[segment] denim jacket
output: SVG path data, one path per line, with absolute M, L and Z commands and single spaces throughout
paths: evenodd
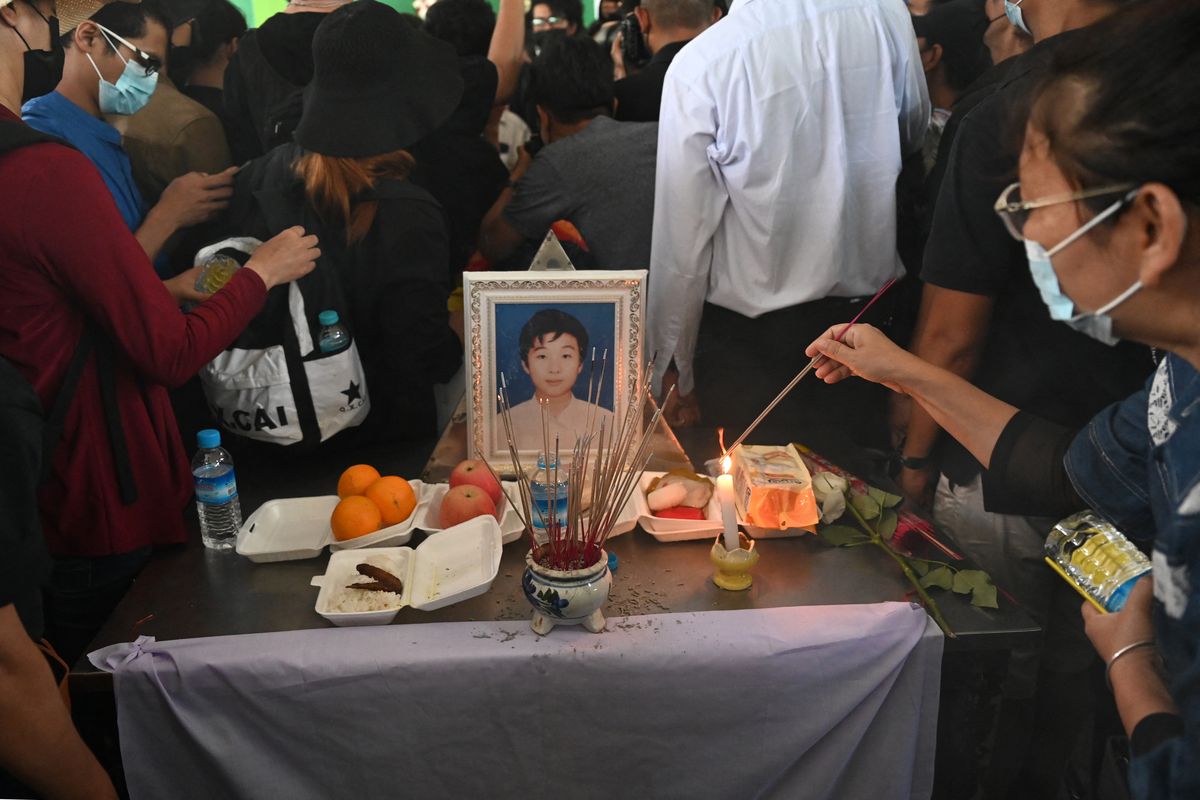
M 1076 437 L 1065 458 L 1066 469 L 1081 498 L 1145 548 L 1152 542 L 1156 636 L 1166 667 L 1169 688 L 1183 719 L 1184 735 L 1166 740 L 1146 753 L 1134 757 L 1130 771 L 1131 787 L 1137 797 L 1172 798 L 1200 798 L 1200 580 L 1200 438 L 1200 373 L 1183 359 L 1169 354 L 1141 392 L 1104 410 Z

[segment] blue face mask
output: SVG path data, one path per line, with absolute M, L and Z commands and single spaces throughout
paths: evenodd
M 88 58 L 100 78 L 98 103 L 101 112 L 105 114 L 134 115 L 146 105 L 155 90 L 158 78 L 157 73 L 146 74 L 146 68 L 132 59 L 124 60 L 125 68 L 115 84 L 105 80 L 89 53 Z M 101 32 L 120 58 L 120 52 L 105 29 L 101 28 Z M 131 47 L 123 40 L 119 41 Z
M 1023 18 L 1023 13 L 1020 7 L 1020 3 L 1024 0 L 1016 0 L 1016 2 L 1011 2 L 1011 0 L 1005 0 L 1004 5 L 1005 15 L 1011 24 L 1022 32 L 1032 36 L 1032 32 L 1027 26 Z
M 1075 330 L 1108 345 L 1115 345 L 1120 339 L 1112 334 L 1112 318 L 1107 314 L 1142 288 L 1139 280 L 1116 298 L 1094 312 L 1074 314 L 1075 306 L 1072 300 L 1062 291 L 1052 264 L 1052 256 L 1080 238 L 1101 222 L 1116 213 L 1137 192 L 1133 192 L 1107 208 L 1048 251 L 1040 243 L 1026 239 L 1024 243 L 1031 274 L 1052 319 L 1064 322 Z

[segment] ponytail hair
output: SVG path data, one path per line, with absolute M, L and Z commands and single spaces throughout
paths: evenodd
M 302 180 L 307 201 L 325 224 L 343 226 L 347 245 L 357 244 L 367 235 L 374 221 L 378 208 L 378 201 L 362 197 L 382 181 L 407 179 L 415 165 L 415 159 L 405 149 L 365 158 L 345 158 L 328 156 L 312 152 L 304 153 L 294 165 L 295 174 Z

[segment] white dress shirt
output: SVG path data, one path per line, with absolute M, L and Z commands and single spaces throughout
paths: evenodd
M 673 357 L 679 372 L 679 390 L 686 395 L 694 391 L 693 356 L 704 300 L 749 317 L 829 296 L 869 296 L 902 270 L 895 248 L 895 186 L 903 153 L 920 147 L 931 109 L 911 19 L 903 0 L 735 0 L 728 16 L 693 40 L 675 57 L 666 76 L 659 129 L 654 224 L 648 298 L 648 353 L 657 353 L 655 387 Z

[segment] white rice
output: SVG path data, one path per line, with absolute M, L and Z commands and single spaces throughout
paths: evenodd
M 327 600 L 326 613 L 357 613 L 393 610 L 399 608 L 402 602 L 401 596 L 392 592 L 356 590 L 347 587 L 356 583 L 370 583 L 371 579 L 360 574 L 355 570 L 337 583 L 338 587 L 331 592 Z M 384 569 L 394 574 L 398 574 L 397 566 L 393 559 L 384 555 L 377 555 L 366 558 L 361 562 Z

